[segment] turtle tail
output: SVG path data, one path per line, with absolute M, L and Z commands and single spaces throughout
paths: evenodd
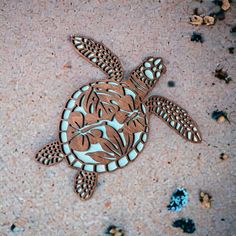
M 62 151 L 60 145 L 59 141 L 55 141 L 46 145 L 41 149 L 38 151 L 35 157 L 36 161 L 37 161 L 42 164 L 48 166 L 50 166 L 62 161 L 63 160 L 65 156 Z

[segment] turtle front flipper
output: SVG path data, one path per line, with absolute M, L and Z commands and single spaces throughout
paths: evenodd
M 71 40 L 77 51 L 82 57 L 91 63 L 95 66 L 99 68 L 110 78 L 116 81 L 120 81 L 122 80 L 124 76 L 124 72 L 121 63 L 116 55 L 115 55 L 106 47 L 101 43 L 99 43 L 89 38 L 87 38 L 80 36 L 71 36 Z
M 75 179 L 74 189 L 76 194 L 78 194 L 81 199 L 83 200 L 87 200 L 91 198 L 95 189 L 97 184 L 97 180 L 98 174 L 94 172 L 89 172 L 84 170 L 80 170 L 76 176 Z
M 166 124 L 177 132 L 180 136 L 189 141 L 195 143 L 200 143 L 202 140 L 200 132 L 195 121 L 188 115 L 187 111 L 186 111 L 178 105 L 171 101 L 163 97 L 159 96 L 152 96 L 146 101 L 146 105 L 148 108 L 149 112 L 154 114 L 156 115 L 163 120 Z
M 35 157 L 36 161 L 37 161 L 42 164 L 48 166 L 50 166 L 62 161 L 64 158 L 65 157 L 62 151 L 61 150 L 59 141 L 55 141 L 53 142 L 48 144 L 38 151 Z
M 166 72 L 166 68 L 161 57 L 148 57 L 143 61 L 141 65 L 140 65 L 134 70 L 131 73 L 128 80 L 124 82 L 130 87 L 134 89 L 140 96 L 144 98 L 148 94 L 158 81 L 160 78 L 162 74 Z

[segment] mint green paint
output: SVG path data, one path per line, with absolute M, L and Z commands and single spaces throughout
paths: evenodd
M 66 143 L 67 144 L 63 144 L 63 147 L 65 154 L 69 154 L 71 152 L 70 149 L 69 145 Z
M 93 57 L 95 58 L 92 58 L 92 62 L 96 63 L 97 62 L 97 58 Z
M 72 109 L 73 108 L 75 104 L 75 100 L 71 99 L 68 104 L 67 107 L 67 108 Z
M 157 79 L 158 78 L 160 77 L 160 72 L 158 70 L 155 75 Z
M 146 142 L 147 140 L 147 134 L 143 134 L 142 139 L 143 142 Z
M 156 72 L 157 70 L 156 66 L 155 68 L 154 66 L 152 69 L 153 72 Z
M 84 167 L 84 170 L 92 172 L 94 167 L 94 165 L 90 165 L 86 164 Z
M 137 156 L 137 152 L 133 149 L 131 152 L 130 151 L 128 155 L 130 160 L 134 160 Z
M 75 93 L 74 92 L 73 98 L 76 99 L 79 97 L 82 92 L 79 90 Z
M 74 152 L 77 158 L 81 161 L 86 164 L 98 164 L 98 162 L 97 162 L 89 156 L 85 154 L 88 154 L 90 151 L 91 153 L 94 152 L 100 151 L 98 150 L 102 148 L 99 148 L 97 151 L 96 148 L 93 147 L 90 147 L 87 151 L 83 152 L 82 151 L 78 151 L 74 150 Z M 93 144 L 91 144 L 91 146 L 95 145 Z M 94 150 L 91 150 L 92 149 Z
M 144 65 L 146 68 L 150 68 L 151 66 L 152 65 L 148 62 L 145 62 Z
M 118 130 L 123 127 L 124 124 L 119 123 L 116 119 L 115 117 L 113 120 L 114 121 L 106 120 L 108 124 L 109 125 L 115 129 Z
M 78 161 L 76 161 L 73 165 L 73 167 L 80 168 L 82 167 L 82 163 Z
M 92 104 L 91 107 L 91 113 L 94 113 L 94 104 Z
M 83 49 L 85 47 L 81 44 L 76 47 L 79 49 Z
M 142 104 L 141 109 L 142 107 L 142 111 L 145 115 L 146 113 L 146 108 L 144 104 Z
M 178 130 L 181 126 L 177 121 L 176 129 Z
M 61 130 L 63 131 L 67 131 L 68 125 L 68 121 L 63 120 L 61 124 Z
M 63 117 L 63 119 L 68 120 L 69 116 L 71 111 L 69 110 L 64 110 Z
M 161 63 L 158 68 L 160 71 L 163 67 L 163 65 Z
M 187 136 L 189 140 L 191 140 L 192 134 L 191 132 L 187 132 Z
M 160 107 L 156 107 L 155 112 L 158 113 L 160 109 Z
M 140 153 L 142 149 L 143 149 L 144 145 L 144 144 L 140 142 L 137 146 L 137 149 Z
M 171 121 L 170 124 L 173 128 L 175 126 L 175 122 L 173 121 Z
M 118 162 L 121 167 L 123 167 L 128 164 L 128 160 L 126 156 L 122 157 L 121 160 L 120 158 Z
M 113 162 L 109 163 L 108 166 L 108 170 L 111 171 L 112 171 L 118 168 L 116 163 L 115 162 L 114 160 Z
M 106 165 L 98 165 L 96 166 L 97 172 L 105 172 L 106 171 L 105 166 Z
M 111 69 L 110 70 L 109 69 L 107 73 L 110 74 L 114 71 Z
M 84 115 L 86 115 L 87 114 L 84 109 L 85 108 L 81 107 L 77 106 L 74 110 L 74 112 L 79 112 L 83 114 Z
M 111 99 L 111 103 L 115 105 L 119 105 L 118 104 L 116 101 L 112 100 Z
M 120 133 L 121 138 L 124 146 L 126 145 L 126 141 L 123 133 Z
M 135 145 L 139 140 L 140 138 L 140 136 L 142 133 L 143 132 L 138 132 L 134 134 L 134 147 Z
M 165 113 L 164 114 L 162 117 L 165 119 L 166 119 L 168 115 Z
M 84 86 L 80 89 L 83 91 L 87 91 L 89 88 L 89 86 L 87 85 L 85 86 Z
M 61 139 L 63 143 L 66 143 L 67 141 L 67 137 L 66 132 L 61 132 L 60 136 L 61 134 Z
M 73 155 L 71 154 L 67 156 L 70 163 L 71 164 L 75 159 Z
M 113 85 L 119 85 L 119 84 L 115 82 L 109 81 L 108 84 Z
M 154 61 L 154 65 L 158 65 L 161 61 L 161 59 L 159 58 Z
M 125 92 L 126 95 L 130 95 L 131 96 L 135 99 L 136 95 L 133 91 L 127 88 L 124 88 Z
M 92 52 L 91 54 L 90 54 L 87 56 L 89 59 L 95 56 L 94 55 Z
M 149 79 L 153 79 L 153 72 L 152 74 L 151 70 L 145 70 L 144 73 Z

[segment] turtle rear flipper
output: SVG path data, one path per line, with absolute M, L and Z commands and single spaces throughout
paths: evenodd
M 65 157 L 62 151 L 61 150 L 59 141 L 55 141 L 53 142 L 48 144 L 38 151 L 38 152 L 35 157 L 36 161 L 44 165 L 50 166 L 62 161 L 64 158 Z
M 187 111 L 186 111 L 178 105 L 171 101 L 163 97 L 159 96 L 152 96 L 147 100 L 146 105 L 148 108 L 150 113 L 152 113 L 156 115 L 163 120 L 166 124 L 177 132 L 180 136 L 189 141 L 195 143 L 200 143 L 202 140 L 200 132 L 195 121 L 188 115 Z
M 80 36 L 73 36 L 72 35 L 71 40 L 77 50 L 78 53 L 85 59 L 91 63 L 95 66 L 101 69 L 104 73 L 108 75 L 108 77 L 113 79 L 117 81 L 121 81 L 122 80 L 124 76 L 124 72 L 121 64 L 117 56 L 112 53 L 108 48 L 101 43 L 99 43 L 89 38 L 87 38 Z
M 98 174 L 94 172 L 90 172 L 82 170 L 81 169 L 77 175 L 76 174 L 74 188 L 75 191 L 79 196 L 82 200 L 87 200 L 91 198 L 91 196 L 92 196 L 97 184 L 97 178 Z

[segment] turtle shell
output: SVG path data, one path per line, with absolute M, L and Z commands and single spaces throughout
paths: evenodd
M 59 136 L 63 152 L 65 153 L 70 166 L 88 171 L 97 172 L 102 172 L 113 171 L 118 168 L 126 166 L 129 162 L 134 160 L 142 150 L 147 139 L 148 127 L 148 121 L 147 112 L 145 106 L 142 102 L 140 97 L 124 83 L 120 82 L 110 81 L 99 81 L 82 87 L 74 93 L 67 103 L 62 115 L 62 119 L 60 123 L 60 131 Z

